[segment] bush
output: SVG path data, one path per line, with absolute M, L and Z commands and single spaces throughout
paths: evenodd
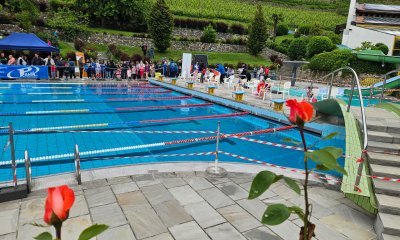
M 143 57 L 139 54 L 133 54 L 131 57 L 131 61 L 136 62 L 138 61 L 139 62 L 143 60 Z
M 84 32 L 88 22 L 88 17 L 79 12 L 73 11 L 67 8 L 63 8 L 55 12 L 54 16 L 48 18 L 48 23 L 49 27 L 62 30 L 66 39 L 68 40 L 72 40 L 79 34 L 83 32 Z
M 301 33 L 298 31 L 297 30 L 294 34 L 294 38 L 300 38 L 301 37 Z
M 287 25 L 285 24 L 278 24 L 277 29 L 277 31 L 276 36 L 280 36 L 287 35 L 289 30 Z
M 309 66 L 310 70 L 327 71 L 332 71 L 341 67 L 347 66 L 350 62 L 353 57 L 351 50 L 342 50 L 338 49 L 331 52 L 326 52 L 318 54 L 311 58 Z
M 66 61 L 69 57 L 71 60 L 75 60 L 76 59 L 76 55 L 75 52 L 67 52 L 65 58 L 67 59 L 65 59 Z M 86 59 L 88 59 L 87 57 Z
M 287 54 L 289 47 L 292 41 L 292 39 L 284 39 L 280 44 L 276 45 L 275 50 L 282 53 Z
M 245 27 L 243 25 L 239 24 L 232 24 L 230 28 L 231 30 L 234 34 L 238 34 L 243 35 L 246 31 Z
M 355 58 L 351 60 L 350 65 L 357 73 L 377 74 L 384 74 L 396 68 L 394 64 L 390 64 L 386 63 L 382 68 L 382 62 L 376 62 L 366 61 Z
M 152 7 L 149 19 L 149 31 L 152 39 L 155 46 L 160 52 L 164 52 L 170 47 L 173 28 L 173 20 L 172 15 L 169 8 L 164 0 L 157 0 Z
M 309 35 L 310 33 L 311 26 L 309 25 L 302 25 L 298 28 L 298 32 L 304 35 Z
M 322 34 L 322 28 L 320 24 L 318 23 L 316 23 L 312 25 L 310 29 L 309 34 L 314 36 L 318 36 Z
M 50 40 L 52 44 L 52 46 L 59 47 L 58 37 L 57 39 L 54 35 L 44 32 L 36 32 L 35 34 L 41 39 L 45 42 L 47 43 L 48 40 Z
M 211 26 L 213 25 L 208 25 L 205 29 L 204 27 L 203 33 L 200 39 L 202 41 L 200 42 L 211 43 L 215 43 L 216 41 L 216 37 L 217 37 L 215 29 Z
M 381 43 L 377 43 L 373 49 L 376 50 L 380 50 L 386 55 L 388 54 L 389 50 L 388 46 L 384 45 L 386 44 Z
M 295 39 L 292 41 L 291 42 L 288 48 L 288 49 L 287 53 L 291 60 L 302 60 L 306 55 L 306 44 L 304 40 L 299 38 L 300 39 Z
M 48 2 L 45 0 L 36 0 L 35 3 L 39 9 L 41 11 L 39 12 L 44 12 L 48 10 L 49 6 Z
M 323 52 L 328 52 L 333 50 L 335 46 L 329 38 L 325 36 L 315 36 L 311 38 L 307 45 L 307 56 L 310 57 Z
M 256 10 L 254 18 L 250 26 L 249 30 L 249 34 L 248 47 L 250 54 L 255 55 L 259 54 L 263 49 L 265 47 L 268 36 L 267 29 L 267 25 L 261 5 L 257 5 L 257 10 Z
M 321 34 L 324 36 L 326 36 L 331 39 L 332 43 L 335 44 L 341 44 L 341 35 L 337 34 L 333 33 L 335 32 L 329 31 L 325 31 Z
M 81 39 L 77 38 L 75 38 L 74 41 L 74 48 L 78 51 L 82 52 L 85 46 L 85 44 Z
M 226 33 L 229 27 L 228 24 L 227 24 L 224 22 L 217 22 L 216 21 L 215 26 L 216 31 Z

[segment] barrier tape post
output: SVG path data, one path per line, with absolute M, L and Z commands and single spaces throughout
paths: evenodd
M 17 189 L 17 168 L 15 158 L 14 140 L 14 131 L 11 121 L 9 124 L 9 137 L 10 145 L 11 157 L 12 163 L 13 179 L 13 183 L 14 189 Z
M 32 176 L 31 163 L 29 155 L 27 150 L 25 150 L 25 155 L 24 153 L 25 159 L 25 166 L 26 176 L 27 190 L 29 194 L 32 190 Z
M 75 146 L 74 156 L 76 172 L 76 176 L 78 184 L 79 185 L 81 185 L 81 176 L 80 163 L 80 159 L 79 148 L 77 144 Z
M 361 160 L 358 167 L 357 175 L 354 188 L 354 191 L 358 191 L 359 190 L 359 186 L 361 179 L 362 172 L 364 167 L 364 163 L 367 159 L 367 151 L 365 150 L 363 150 L 361 156 Z
M 227 171 L 223 168 L 218 166 L 219 154 L 219 150 L 220 132 L 220 121 L 218 121 L 217 133 L 216 140 L 216 144 L 215 159 L 214 166 L 211 166 L 206 169 L 206 173 L 209 175 L 216 177 L 223 177 L 227 175 Z

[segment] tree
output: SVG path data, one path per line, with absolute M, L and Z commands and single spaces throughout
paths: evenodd
M 22 28 L 23 28 L 29 31 L 31 28 L 33 23 L 37 23 L 36 22 L 39 17 L 39 10 L 32 0 L 8 0 L 5 5 L 9 8 L 10 12 L 15 13 L 15 17 L 17 21 L 21 24 Z
M 307 56 L 310 57 L 314 56 L 315 55 L 326 51 L 327 52 L 332 51 L 335 47 L 335 46 L 329 38 L 325 36 L 315 36 L 311 38 L 307 45 Z
M 277 30 L 278 22 L 283 20 L 283 16 L 280 14 L 272 14 L 272 17 L 271 15 L 273 22 L 274 29 L 273 32 L 273 42 L 275 42 L 275 39 L 277 35 Z
M 87 26 L 88 21 L 88 17 L 79 12 L 69 10 L 68 8 L 60 8 L 62 9 L 58 9 L 58 11 L 54 13 L 54 16 L 48 19 L 48 25 L 52 28 L 58 29 L 62 30 L 66 40 L 73 40 L 76 36 L 84 31 Z
M 289 56 L 291 60 L 302 60 L 306 55 L 306 44 L 304 40 L 300 38 L 296 39 L 294 39 L 290 44 L 288 50 L 288 56 Z
M 147 20 L 148 7 L 151 3 L 147 0 L 124 0 L 116 1 L 94 0 L 86 1 L 88 0 L 77 0 L 76 3 L 77 9 L 81 9 L 89 15 L 89 18 L 93 24 L 102 26 L 103 27 L 110 27 L 129 30 L 133 31 L 144 32 L 147 30 L 147 25 L 146 18 Z
M 254 18 L 249 28 L 248 43 L 248 47 L 250 54 L 255 55 L 259 54 L 262 51 L 266 44 L 266 42 L 268 38 L 267 29 L 267 25 L 261 5 L 257 5 L 257 7 Z
M 168 6 L 167 5 L 164 0 L 156 0 L 151 10 L 149 19 L 148 24 L 150 35 L 156 48 L 161 52 L 165 52 L 171 44 L 172 33 L 173 29 L 173 18 Z
M 213 25 L 208 25 L 208 26 L 204 28 L 203 33 L 200 39 L 202 43 L 203 42 L 208 43 L 212 43 L 216 42 L 216 39 L 217 35 L 216 30 L 211 26 Z
M 386 55 L 388 54 L 389 50 L 388 46 L 383 43 L 377 43 L 373 48 L 373 50 L 380 50 Z

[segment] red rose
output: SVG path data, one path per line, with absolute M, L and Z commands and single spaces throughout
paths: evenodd
M 75 198 L 73 190 L 68 187 L 67 185 L 56 187 L 48 188 L 48 194 L 45 205 L 45 209 L 44 220 L 47 224 L 54 225 L 54 223 L 61 222 L 65 221 L 68 217 L 70 208 L 71 208 L 74 202 Z
M 305 122 L 309 122 L 312 118 L 314 110 L 312 105 L 308 102 L 304 101 L 299 102 L 295 99 L 290 99 L 286 101 L 286 106 L 290 107 L 290 111 L 289 120 L 290 122 L 299 126 L 303 126 Z

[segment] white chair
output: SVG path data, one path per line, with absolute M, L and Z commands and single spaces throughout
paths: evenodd
M 271 100 L 273 99 L 272 94 L 272 88 L 274 87 L 274 83 L 272 82 L 270 82 L 269 85 L 270 85 L 269 90 L 266 90 L 263 94 L 263 98 L 261 99 L 265 100 L 268 95 L 270 100 Z
M 257 88 L 258 84 L 259 84 L 260 80 L 253 80 L 253 81 L 247 84 L 247 86 L 251 91 L 251 93 L 254 93 Z
M 332 87 L 330 97 L 333 98 L 337 98 L 338 92 L 338 88 L 334 87 Z
M 289 98 L 290 96 L 291 82 L 286 82 L 283 84 L 283 88 L 281 89 L 278 88 L 278 92 L 281 92 L 283 94 L 282 97 L 284 99 L 285 99 L 285 95 L 287 95 Z
M 229 76 L 229 78 L 227 78 L 227 81 L 223 83 L 227 83 L 228 87 L 229 88 L 233 87 L 234 83 L 234 75 L 230 75 L 232 76 Z

